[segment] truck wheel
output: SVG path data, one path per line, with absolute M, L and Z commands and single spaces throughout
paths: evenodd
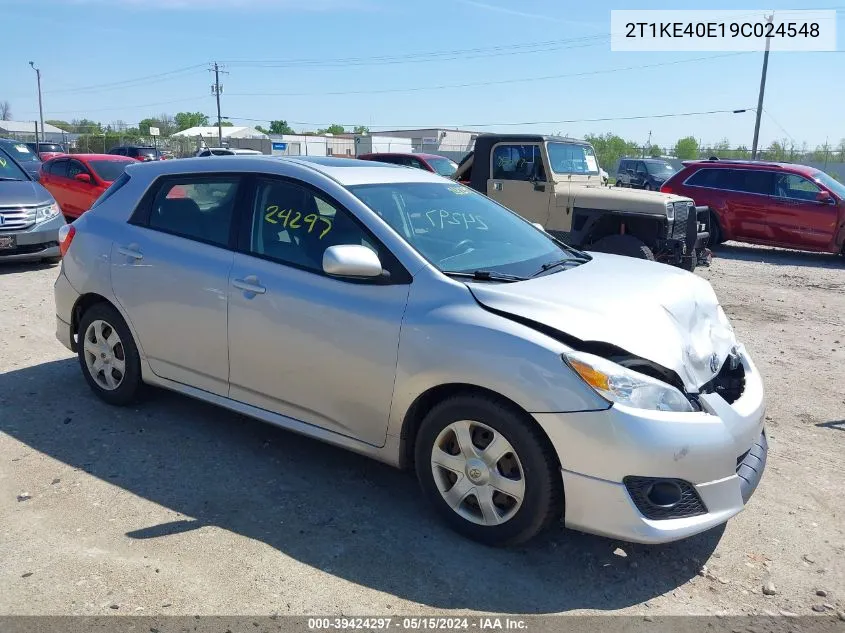
M 586 250 L 603 253 L 615 254 L 629 257 L 654 261 L 655 257 L 651 249 L 639 239 L 631 235 L 609 235 L 600 239 L 593 244 Z
M 689 272 L 693 272 L 698 264 L 698 259 L 696 251 L 692 250 L 689 256 L 682 257 L 680 262 L 679 267 Z

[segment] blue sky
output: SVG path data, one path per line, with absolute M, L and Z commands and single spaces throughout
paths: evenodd
M 611 131 L 632 139 L 670 145 L 689 133 L 706 143 L 728 138 L 733 145 L 751 144 L 755 114 L 720 114 L 670 118 L 587 122 L 582 119 L 629 117 L 755 107 L 763 53 L 715 56 L 711 53 L 611 52 L 608 38 L 611 8 L 636 8 L 631 2 L 604 0 L 567 4 L 558 0 L 257 0 L 0 0 L 4 28 L 0 99 L 10 101 L 14 120 L 38 118 L 35 75 L 27 63 L 32 60 L 42 69 L 45 119 L 91 118 L 106 123 L 117 120 L 133 123 L 161 112 L 198 111 L 215 115 L 208 62 L 225 61 L 223 113 L 234 121 L 286 119 L 297 129 L 311 129 L 333 122 L 383 127 L 458 126 L 488 130 L 561 132 L 574 136 Z M 845 138 L 843 66 L 845 55 L 838 53 L 772 53 L 761 134 L 762 145 L 788 136 L 812 146 Z M 749 1 L 685 2 L 686 8 L 731 9 L 838 8 L 837 27 L 845 26 L 845 0 Z M 651 0 L 640 4 L 646 8 L 678 8 L 678 3 Z M 421 56 L 426 53 L 478 49 L 473 54 Z M 171 73 L 157 78 L 134 81 L 161 73 Z M 523 122 L 520 126 L 483 125 Z

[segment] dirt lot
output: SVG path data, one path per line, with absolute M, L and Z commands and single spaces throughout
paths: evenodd
M 96 399 L 85 384 L 75 359 L 54 338 L 52 284 L 57 269 L 43 266 L 0 267 L 0 562 L 0 614 L 413 614 L 452 610 L 527 613 L 739 614 L 839 612 L 845 610 L 845 466 L 845 260 L 729 245 L 702 275 L 711 280 L 739 334 L 766 378 L 770 447 L 769 468 L 749 508 L 725 527 L 673 545 L 654 547 L 627 544 L 558 529 L 523 548 L 496 551 L 468 542 L 447 531 L 422 504 L 412 475 L 170 393 L 156 392 L 138 408 L 114 409 Z M 765 583 L 772 584 L 776 595 L 763 595 Z

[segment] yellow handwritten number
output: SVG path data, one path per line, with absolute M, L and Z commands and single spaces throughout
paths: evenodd
M 265 213 L 264 218 L 266 222 L 274 224 L 278 224 L 277 220 L 272 219 L 272 217 L 278 210 L 278 206 L 270 206 L 266 208 L 267 213 Z

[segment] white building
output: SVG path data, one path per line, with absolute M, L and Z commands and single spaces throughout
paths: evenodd
M 0 137 L 9 137 L 26 142 L 35 142 L 36 125 L 34 121 L 8 121 L 0 120 Z M 69 135 L 68 132 L 50 124 L 45 123 L 42 131 L 38 125 L 39 140 L 46 142 L 52 142 L 59 143 L 66 142 L 77 135 Z
M 440 154 L 448 156 L 453 155 L 464 155 L 473 149 L 475 140 L 480 132 L 465 130 L 439 128 L 437 129 L 418 129 L 383 131 L 377 131 L 378 136 L 402 137 L 410 139 L 415 152 Z
M 202 139 L 206 140 L 209 144 L 217 145 L 219 133 L 217 126 L 197 126 L 173 134 L 172 137 Z M 228 139 L 265 139 L 269 138 L 267 135 L 252 127 L 242 126 L 227 126 L 221 128 L 224 142 Z

